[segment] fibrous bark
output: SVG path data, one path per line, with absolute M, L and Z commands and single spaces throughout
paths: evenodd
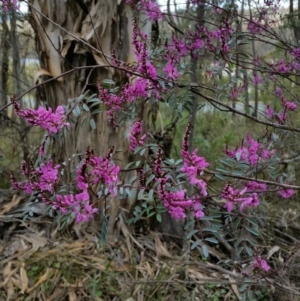
M 65 76 L 44 85 L 38 92 L 38 99 L 54 109 L 60 104 L 67 104 L 67 99 L 74 99 L 82 93 L 84 88 L 92 93 L 97 93 L 97 83 L 104 79 L 111 78 L 120 86 L 126 82 L 126 77 L 112 67 L 107 67 L 111 62 L 111 52 L 114 47 L 116 58 L 126 63 L 131 64 L 137 60 L 132 47 L 133 15 L 131 8 L 119 0 L 68 1 L 54 0 L 30 0 L 31 22 L 36 34 L 36 46 L 41 63 L 42 70 L 38 71 L 39 81 L 51 77 L 56 77 L 65 72 L 77 67 L 96 65 L 106 67 L 94 68 L 90 74 L 90 69 L 77 70 Z M 130 162 L 130 156 L 127 138 L 128 125 L 116 128 L 107 122 L 106 112 L 93 115 L 96 123 L 96 129 L 92 131 L 88 123 L 82 127 L 80 118 L 73 124 L 67 136 L 52 146 L 53 160 L 60 163 L 70 158 L 77 153 L 83 153 L 88 145 L 93 148 L 97 156 L 105 156 L 111 147 L 121 151 L 116 153 L 114 157 L 115 162 L 123 168 Z M 138 116 L 142 118 L 145 128 L 147 128 L 148 109 L 146 101 L 139 101 Z M 115 218 L 119 208 L 114 208 L 111 218 L 112 222 Z M 143 26 L 142 31 L 150 31 L 146 21 L 146 26 Z M 70 161 L 74 164 L 69 169 L 74 169 L 78 161 Z M 116 201 L 112 201 L 111 207 L 116 207 Z M 131 177 L 132 175 L 124 173 L 124 177 Z M 145 24 L 142 19 L 140 24 Z

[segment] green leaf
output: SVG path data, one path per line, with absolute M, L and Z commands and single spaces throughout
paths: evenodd
M 97 129 L 96 128 L 96 125 L 94 120 L 92 118 L 90 121 L 90 125 L 93 130 Z
M 140 155 L 143 156 L 145 154 L 146 150 L 146 148 L 144 148 L 140 151 Z
M 205 238 L 205 240 L 215 244 L 218 244 L 217 238 L 216 240 L 214 237 L 207 237 L 209 238 Z
M 246 220 L 250 223 L 256 228 L 258 227 L 258 225 L 257 221 L 253 218 L 248 217 Z
M 217 229 L 211 228 L 207 228 L 209 227 L 205 228 L 202 230 L 204 231 L 215 233 L 218 233 Z
M 235 241 L 234 246 L 236 249 L 243 240 L 244 242 L 244 238 L 242 237 L 240 237 Z
M 184 230 L 188 230 L 186 229 L 190 228 L 190 226 L 194 225 L 195 221 L 194 220 L 190 220 L 192 221 L 189 221 L 185 224 L 184 229 Z
M 193 229 L 195 230 L 191 230 L 186 236 L 186 239 L 190 239 L 193 235 L 199 232 L 199 230 L 197 229 Z
M 156 216 L 156 218 L 158 222 L 162 222 L 162 218 L 160 213 L 157 213 Z
M 136 206 L 135 209 L 135 211 L 140 213 L 142 211 L 140 207 L 138 206 Z
M 129 167 L 133 165 L 134 162 L 131 162 L 127 164 L 125 168 L 125 170 L 129 168 Z
M 100 109 L 95 109 L 97 110 L 93 110 L 92 115 L 94 115 L 98 113 L 100 113 L 104 110 Z
M 248 235 L 246 239 L 252 246 L 256 247 L 257 245 L 257 244 L 252 237 Z
M 131 189 L 127 188 L 125 188 L 125 190 L 126 192 L 130 199 L 132 197 L 132 193 Z
M 194 249 L 200 244 L 202 240 L 198 239 L 200 240 L 197 240 L 194 242 L 193 243 L 191 246 L 192 251 Z
M 83 104 L 83 109 L 88 112 L 90 111 L 89 107 L 85 104 Z
M 135 175 L 133 176 L 129 179 L 128 184 L 132 184 L 137 178 L 137 176 Z
M 204 257 L 207 258 L 209 256 L 209 252 L 207 246 L 206 245 L 202 245 L 201 247 L 203 252 Z
M 214 218 L 211 216 L 205 216 L 201 218 L 201 220 L 205 220 L 212 221 Z
M 255 235 L 255 236 L 259 236 L 259 233 L 256 229 L 249 227 L 246 226 L 247 231 Z
M 156 175 L 152 174 L 147 178 L 146 182 L 146 186 L 156 177 L 154 176 Z
M 115 82 L 113 80 L 109 79 L 104 79 L 102 82 L 102 83 L 107 84 L 115 85 Z
M 250 248 L 246 246 L 246 248 L 245 246 L 246 251 L 251 258 L 253 256 L 253 252 L 252 252 L 251 248 Z
M 138 194 L 138 200 L 141 200 L 143 198 L 144 190 L 146 189 L 141 189 Z
M 151 189 L 148 194 L 148 199 L 152 201 L 153 199 L 153 193 L 154 193 L 153 189 Z
M 157 213 L 154 211 L 152 212 L 151 212 L 147 214 L 147 218 L 149 218 L 155 214 Z

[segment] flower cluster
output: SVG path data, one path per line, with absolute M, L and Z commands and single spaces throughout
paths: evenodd
M 94 214 L 98 212 L 98 209 L 93 207 L 90 203 L 90 197 L 87 191 L 82 191 L 84 192 L 79 193 L 74 196 L 73 194 L 65 195 L 57 195 L 55 201 L 52 202 L 54 208 L 58 209 L 64 214 L 68 214 L 66 213 L 72 212 L 76 218 L 75 220 L 77 223 L 82 222 L 87 222 L 91 219 Z
M 230 93 L 230 97 L 232 100 L 236 100 L 239 96 L 245 89 L 245 85 L 244 84 L 240 84 L 238 87 L 234 88 L 232 88 Z
M 253 84 L 257 86 L 258 85 L 263 84 L 264 82 L 263 78 L 259 75 L 255 73 L 254 73 L 252 81 Z
M 204 216 L 204 212 L 202 211 L 203 207 L 201 203 L 197 201 L 187 198 L 186 194 L 184 190 L 178 190 L 174 192 L 172 191 L 167 191 L 166 188 L 161 185 L 159 187 L 159 196 L 170 215 L 176 219 L 180 220 L 185 218 L 186 216 L 186 212 L 190 209 L 194 210 L 194 214 L 195 218 L 201 218 Z
M 151 0 L 140 0 L 136 1 L 132 0 L 125 0 L 125 3 L 130 5 L 134 6 L 135 10 L 141 11 L 145 11 L 147 14 L 150 20 L 155 20 L 153 21 L 159 20 L 163 17 L 162 13 L 158 5 L 155 1 Z
M 24 160 L 21 164 L 22 173 L 28 178 L 22 183 L 16 182 L 13 174 L 11 174 L 11 181 L 12 185 L 15 189 L 25 191 L 28 195 L 34 192 L 46 192 L 53 193 L 56 186 L 59 180 L 58 172 L 60 165 L 54 166 L 51 160 L 46 163 L 41 163 L 38 168 L 34 169 L 32 162 L 29 162 L 28 167 Z
M 251 16 L 247 26 L 247 28 L 251 34 L 255 35 L 260 34 L 264 31 L 269 29 L 270 27 L 275 25 L 277 22 L 276 17 L 274 17 L 279 7 L 279 4 L 278 6 L 280 0 L 276 2 L 276 1 L 269 0 L 265 0 L 263 6 L 259 7 L 257 7 L 257 13 L 255 17 Z M 273 13 L 273 17 L 271 17 L 271 13 Z
M 21 110 L 20 105 L 16 102 L 15 98 L 12 98 L 12 102 L 14 106 L 16 114 L 21 117 L 27 120 L 28 123 L 34 126 L 39 126 L 48 131 L 50 135 L 55 134 L 65 127 L 70 128 L 70 124 L 66 120 L 66 116 L 64 113 L 64 109 L 62 106 L 58 106 L 55 113 L 53 113 L 51 107 L 47 110 L 43 107 L 39 107 L 38 110 L 31 109 Z
M 93 150 L 88 147 L 86 151 L 85 158 L 76 170 L 76 193 L 63 195 L 57 194 L 56 189 L 59 185 L 59 173 L 60 165 L 53 166 L 53 164 L 51 160 L 45 163 L 41 163 L 38 168 L 34 169 L 32 161 L 28 165 L 24 162 L 22 162 L 21 167 L 23 174 L 28 178 L 23 183 L 17 182 L 13 174 L 11 174 L 11 182 L 13 187 L 18 190 L 25 191 L 27 194 L 38 193 L 45 202 L 52 205 L 55 209 L 59 209 L 64 214 L 71 212 L 74 214 L 77 222 L 90 220 L 93 215 L 99 210 L 91 204 L 90 195 L 88 191 L 91 185 L 98 186 L 105 186 L 108 190 L 105 194 L 109 193 L 114 196 L 116 196 L 115 186 L 119 183 L 118 176 L 120 169 L 119 167 L 111 162 L 111 157 L 114 149 L 110 150 L 105 158 L 93 156 Z M 53 195 L 50 199 L 46 195 Z
M 261 270 L 268 271 L 270 270 L 270 266 L 268 264 L 266 260 L 262 259 L 260 255 L 258 255 L 255 259 L 253 263 L 253 269 L 257 271 Z
M 195 31 L 188 30 L 185 34 L 183 39 L 181 40 L 173 36 L 170 43 L 166 42 L 165 45 L 164 58 L 167 62 L 163 70 L 166 74 L 167 78 L 174 81 L 179 77 L 179 73 L 176 66 L 180 61 L 180 59 L 184 57 L 188 54 L 194 59 L 198 59 L 200 49 L 206 50 L 205 49 L 209 52 L 214 52 L 218 49 L 222 54 L 226 54 L 230 52 L 229 44 L 229 40 L 231 39 L 233 31 L 230 22 L 225 17 L 220 24 L 218 29 L 214 30 L 211 30 L 206 27 L 201 26 L 197 26 Z
M 247 28 L 249 31 L 251 33 L 256 35 L 257 34 L 261 34 L 264 30 L 268 28 L 268 23 L 262 18 L 255 19 L 251 17 L 251 18 L 248 23 Z
M 235 150 L 228 150 L 227 145 L 225 151 L 228 157 L 235 158 L 239 161 L 239 160 L 243 160 L 249 163 L 254 166 L 258 164 L 260 160 L 265 160 L 269 159 L 274 156 L 275 152 L 275 150 L 268 150 L 263 147 L 263 145 L 258 142 L 251 137 L 248 133 L 246 137 L 246 142 L 244 146 L 243 144 Z
M 137 64 L 133 70 L 138 72 L 144 75 L 148 78 L 150 82 L 156 81 L 157 79 L 157 74 L 156 69 L 150 61 L 149 53 L 148 49 L 147 44 L 149 38 L 148 37 L 145 33 L 142 33 L 138 27 L 137 23 L 135 21 L 133 31 L 133 41 L 132 43 L 134 47 L 134 52 L 137 58 Z
M 1 0 L 2 5 L 3 9 L 4 12 L 8 12 L 10 9 L 14 9 L 15 10 L 19 9 L 19 1 L 17 0 Z
M 285 198 L 289 198 L 296 192 L 292 189 L 286 188 L 284 189 L 282 189 L 278 191 L 278 193 L 281 197 Z
M 281 112 L 279 113 L 275 113 L 273 108 L 268 105 L 266 111 L 266 115 L 270 118 L 275 117 L 276 119 L 280 124 L 284 124 L 286 121 L 288 116 L 287 115 L 288 111 L 292 111 L 296 110 L 297 106 L 298 105 L 294 102 L 290 101 L 289 102 L 283 94 L 282 90 L 280 87 L 276 87 L 275 94 L 277 96 L 280 98 L 283 105 L 283 108 Z
M 300 64 L 296 61 L 298 60 L 293 60 L 291 63 L 287 62 L 282 59 L 270 65 L 273 69 L 275 73 L 275 74 L 279 74 L 283 75 L 284 74 L 288 74 L 295 73 L 300 70 Z M 272 77 L 271 78 L 272 80 Z
M 168 179 L 162 171 L 161 167 L 162 161 L 162 153 L 160 148 L 157 153 L 157 157 L 154 162 L 154 166 L 153 170 L 156 175 L 156 180 L 159 181 L 158 193 L 159 197 L 163 202 L 169 213 L 176 219 L 182 219 L 186 217 L 186 210 L 193 209 L 195 218 L 200 218 L 204 216 L 203 207 L 199 200 L 197 199 L 188 198 L 184 190 L 180 190 L 172 191 L 168 190 Z M 190 183 L 196 186 L 201 192 L 202 196 L 207 196 L 207 183 L 201 178 L 204 173 L 204 169 L 209 166 L 205 159 L 196 155 L 197 151 L 196 149 L 191 155 L 188 151 L 188 138 L 190 134 L 191 124 L 189 123 L 183 139 L 182 146 L 183 167 L 181 169 L 182 172 L 186 173 Z
M 299 60 L 300 58 L 300 48 L 296 48 L 298 47 L 294 48 L 290 51 L 291 55 L 295 58 L 293 59 Z
M 146 134 L 145 134 L 140 137 L 140 136 L 142 132 L 142 121 L 140 120 L 136 120 L 133 125 L 129 135 L 130 143 L 130 150 L 133 152 L 137 146 L 140 146 L 144 144 L 144 141 L 146 137 Z
M 186 173 L 190 183 L 194 185 L 200 190 L 202 195 L 205 197 L 207 196 L 207 185 L 206 181 L 201 178 L 203 176 L 205 168 L 209 167 L 209 163 L 204 159 L 206 158 L 197 156 L 197 149 L 195 149 L 193 153 L 189 155 L 188 148 L 188 138 L 190 134 L 191 125 L 190 122 L 186 130 L 182 143 L 182 149 L 181 153 L 183 160 L 183 166 L 181 169 L 182 172 Z
M 190 198 L 187 197 L 185 191 L 181 189 L 175 190 L 172 183 L 165 173 L 162 169 L 162 152 L 161 148 L 159 148 L 152 168 L 155 175 L 155 180 L 159 183 L 157 191 L 158 192 L 158 196 L 163 203 L 170 215 L 175 218 L 179 220 L 185 218 L 187 210 L 193 210 L 195 218 L 200 218 L 204 216 L 203 207 L 199 200 Z
M 120 167 L 113 163 L 111 157 L 114 149 L 110 149 L 106 157 L 105 158 L 101 157 L 94 156 L 93 150 L 88 147 L 86 151 L 86 156 L 82 164 L 78 168 L 76 172 L 77 187 L 83 191 L 87 189 L 89 185 L 88 183 L 88 179 L 90 180 L 92 185 L 102 184 L 108 187 L 108 191 L 114 196 L 116 195 L 115 188 L 119 181 L 118 176 L 120 169 Z
M 250 181 L 252 182 L 248 182 L 242 190 L 235 189 L 227 183 L 223 189 L 221 196 L 226 200 L 225 208 L 226 208 L 228 212 L 234 211 L 233 210 L 236 204 L 240 204 L 240 211 L 244 211 L 243 210 L 246 206 L 251 207 L 256 207 L 258 206 L 260 202 L 258 196 L 260 194 L 266 190 L 266 186 L 263 184 L 258 183 L 254 181 Z M 255 191 L 257 192 L 253 192 L 253 190 Z
M 130 71 L 140 73 L 143 77 L 134 78 L 129 74 L 126 75 L 130 78 L 130 82 L 124 85 L 119 95 L 112 93 L 98 84 L 98 90 L 102 101 L 106 108 L 107 119 L 114 127 L 118 127 L 118 120 L 120 112 L 125 105 L 130 104 L 137 100 L 139 98 L 146 98 L 150 97 L 150 90 L 158 100 L 160 97 L 159 90 L 160 88 L 158 82 L 156 69 L 150 61 L 149 57 L 149 53 L 147 49 L 147 35 L 141 32 L 138 28 L 136 23 L 134 23 L 133 38 L 134 51 L 138 61 L 135 65 L 130 67 Z

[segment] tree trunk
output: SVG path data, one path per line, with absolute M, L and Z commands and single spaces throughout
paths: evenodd
M 0 107 L 4 107 L 7 103 L 8 85 L 8 80 L 9 58 L 9 53 L 10 47 L 9 38 L 9 29 L 7 23 L 7 16 L 6 12 L 1 14 L 2 21 L 1 26 L 2 24 L 1 45 L 1 61 L 0 82 Z M 6 111 L 2 111 L 0 115 L 5 116 L 7 115 Z
M 122 86 L 127 79 L 113 68 L 101 67 L 110 65 L 112 49 L 115 48 L 116 58 L 126 63 L 132 63 L 137 60 L 132 48 L 133 14 L 130 7 L 124 4 L 124 1 L 116 0 L 71 1 L 51 0 L 30 0 L 31 22 L 36 34 L 36 46 L 43 70 L 39 71 L 44 80 L 48 77 L 56 77 L 76 67 L 99 65 L 94 69 L 81 69 L 44 85 L 39 89 L 38 98 L 54 109 L 60 104 L 67 104 L 68 99 L 74 99 L 89 89 L 91 94 L 98 93 L 97 82 L 110 78 L 114 80 L 117 86 Z M 64 139 L 55 143 L 52 150 L 53 160 L 60 163 L 72 157 L 73 154 L 84 153 L 87 146 L 93 148 L 96 156 L 105 156 L 111 147 L 121 151 L 116 153 L 114 157 L 115 162 L 123 169 L 130 160 L 129 145 L 127 137 L 128 125 L 123 125 L 116 129 L 107 122 L 106 112 L 93 115 L 96 125 L 96 129 L 92 130 L 88 122 L 82 127 L 81 122 L 85 116 L 81 116 L 72 126 L 70 131 Z M 148 116 L 149 104 L 144 101 L 139 103 L 138 116 L 143 120 L 144 128 L 148 128 Z M 109 231 L 112 232 L 113 224 L 119 209 L 117 205 L 120 201 L 114 200 L 111 204 L 111 213 Z M 149 31 L 150 25 L 146 23 L 140 30 Z M 79 161 L 73 161 L 70 170 L 74 170 Z M 128 200 L 126 206 L 130 206 L 135 200 Z M 132 174 L 127 174 L 123 176 L 131 178 Z

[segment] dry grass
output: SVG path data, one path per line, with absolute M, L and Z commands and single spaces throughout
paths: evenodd
M 235 263 L 218 263 L 211 260 L 203 260 L 198 249 L 191 251 L 189 257 L 181 256 L 181 251 L 174 244 L 162 242 L 157 234 L 152 232 L 142 236 L 133 236 L 122 237 L 116 242 L 103 245 L 98 235 L 89 231 L 83 234 L 81 238 L 76 238 L 54 231 L 48 231 L 49 219 L 34 218 L 23 222 L 17 209 L 24 200 L 14 195 L 9 202 L 1 202 L 0 207 L 0 229 L 2 233 L 2 240 L 0 244 L 0 300 L 15 300 L 30 301 L 34 300 L 51 301 L 112 300 L 116 301 L 121 300 L 128 301 L 165 300 L 226 301 L 239 300 L 244 278 L 235 268 L 239 265 Z M 271 300 L 281 301 L 286 300 L 293 301 L 300 300 L 297 295 L 297 287 L 300 261 L 299 252 L 299 243 L 288 241 L 287 235 L 291 237 L 291 233 L 282 229 L 279 237 L 276 245 L 274 239 L 264 241 L 269 251 L 267 255 L 272 265 L 272 271 L 258 282 L 256 276 L 250 273 L 250 285 L 253 292 L 267 292 L 266 297 L 259 299 L 252 299 L 263 301 Z M 211 258 L 216 251 L 212 246 L 210 250 Z M 268 238 L 275 234 L 269 229 Z M 270 295 L 277 296 L 273 300 Z

